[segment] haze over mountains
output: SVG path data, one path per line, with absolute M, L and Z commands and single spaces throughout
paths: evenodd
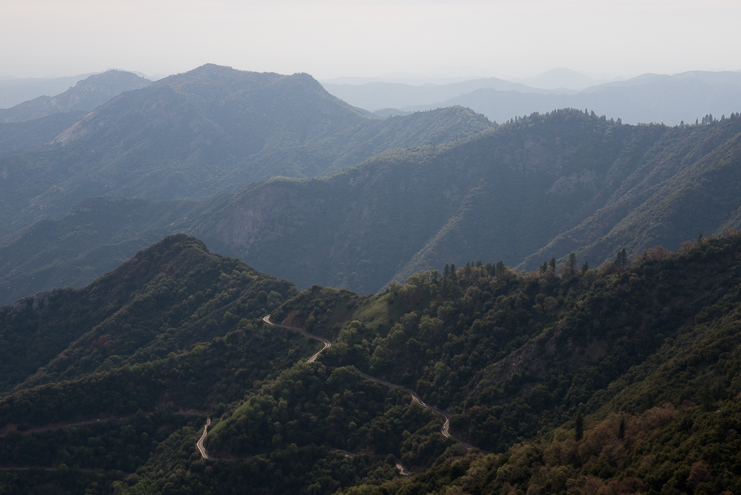
M 241 258 L 261 270 L 292 281 L 302 288 L 317 284 L 348 288 L 361 293 L 374 293 L 392 281 L 402 281 L 415 272 L 476 260 L 503 260 L 507 265 L 533 269 L 552 257 L 562 258 L 575 251 L 579 259 L 597 266 L 623 248 L 633 255 L 658 245 L 677 250 L 682 241 L 741 226 L 741 181 L 737 178 L 741 147 L 741 117 L 703 125 L 679 127 L 621 125 L 574 109 L 521 120 L 455 143 L 381 154 L 359 165 L 325 177 L 307 180 L 276 179 L 251 185 L 239 192 L 198 202 L 159 202 L 118 199 L 85 200 L 59 221 L 44 220 L 21 232 L 0 246 L 0 294 L 5 302 L 55 285 L 84 284 L 162 236 L 185 231 L 206 240 L 214 251 Z
M 560 259 L 573 252 L 597 265 L 624 247 L 633 255 L 659 244 L 674 250 L 684 240 L 738 225 L 735 172 L 738 118 L 686 127 L 627 126 L 580 111 L 558 111 L 546 116 L 535 116 L 495 129 L 486 118 L 460 106 L 381 119 L 332 97 L 309 75 L 258 74 L 209 65 L 117 95 L 84 116 L 71 112 L 0 126 L 0 182 L 3 243 L 0 247 L 0 294 L 5 302 L 52 286 L 84 285 L 166 234 L 185 231 L 202 237 L 217 251 L 242 258 L 263 271 L 292 280 L 302 288 L 318 283 L 370 293 L 418 271 L 471 260 L 501 260 L 509 265 L 532 268 L 552 257 Z M 708 87 L 725 87 L 731 95 L 739 75 L 696 73 L 662 78 L 648 77 L 602 86 L 633 91 L 636 87 L 703 82 Z M 84 101 L 73 96 L 96 81 L 112 83 L 100 96 L 121 90 L 120 79 L 144 85 L 139 76 L 110 72 L 82 82 L 54 101 Z M 694 193 L 710 197 L 704 216 L 683 215 Z M 512 83 L 491 79 L 448 85 L 457 89 L 486 84 L 512 89 Z M 278 176 L 315 180 L 263 180 Z M 28 143 L 28 152 L 10 148 Z M 345 169 L 376 156 L 355 169 Z
M 578 92 L 556 88 L 538 89 L 520 84 L 484 79 L 444 85 L 430 85 L 416 86 L 397 84 L 377 83 L 362 85 L 327 85 L 327 90 L 352 104 L 373 111 L 391 107 L 403 111 L 415 111 L 455 105 L 466 106 L 496 122 L 504 122 L 514 117 L 528 115 L 534 112 L 544 113 L 560 108 L 575 108 L 586 109 L 631 124 L 656 122 L 675 126 L 681 122 L 693 122 L 710 113 L 719 117 L 741 110 L 741 72 L 709 72 L 693 71 L 670 76 L 647 74 L 626 80 L 590 86 Z
M 0 493 L 120 495 L 231 493 L 333 495 L 548 493 L 572 495 L 741 493 L 741 343 L 741 114 L 734 110 L 738 75 L 725 73 L 650 76 L 580 90 L 530 90 L 520 84 L 491 79 L 419 88 L 392 86 L 398 98 L 476 97 L 485 104 L 493 94 L 526 98 L 609 98 L 623 112 L 644 106 L 655 113 L 729 105 L 698 123 L 635 125 L 579 107 L 511 117 L 499 126 L 470 108 L 455 106 L 409 113 L 389 108 L 375 114 L 336 98 L 308 74 L 254 73 L 209 64 L 153 83 L 129 73 L 111 72 L 88 78 L 59 96 L 35 99 L 7 110 L 0 137 Z M 548 77 L 577 85 L 589 81 L 559 70 Z M 389 86 L 369 86 L 367 96 L 380 97 Z
M 129 72 L 112 70 L 104 73 L 90 76 L 78 82 L 63 93 L 52 96 L 41 96 L 6 109 L 0 109 L 0 122 L 22 122 L 40 118 L 59 113 L 82 111 L 88 112 L 105 103 L 113 97 L 123 92 L 144 87 L 152 82 Z
M 566 68 L 554 68 L 535 76 L 513 79 L 512 81 L 524 84 L 531 87 L 555 90 L 557 89 L 579 91 L 591 86 L 621 79 L 616 77 L 607 77 L 603 76 L 598 79 L 589 76 Z
M 481 132 L 492 125 L 483 117 L 461 107 L 388 120 L 371 117 L 328 94 L 314 79 L 304 74 L 289 76 L 243 72 L 216 66 L 204 66 L 191 72 L 166 78 L 141 89 L 124 93 L 101 106 L 56 136 L 46 148 L 0 159 L 0 169 L 4 176 L 0 189 L 6 199 L 5 214 L 12 217 L 1 233 L 5 235 L 44 216 L 62 216 L 73 203 L 88 197 L 110 194 L 155 199 L 193 199 L 238 189 L 252 182 L 276 176 L 309 177 L 320 175 L 357 163 L 374 154 L 398 147 L 408 147 L 448 141 Z
M 50 96 L 60 94 L 92 74 L 81 74 L 76 76 L 60 77 L 38 78 L 25 78 L 9 77 L 0 79 L 0 108 L 5 109 L 41 96 Z

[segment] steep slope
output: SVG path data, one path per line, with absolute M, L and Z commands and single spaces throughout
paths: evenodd
M 118 197 L 104 197 L 87 199 L 75 205 L 67 216 L 58 221 L 43 220 L 13 236 L 12 241 L 0 247 L 0 300 L 9 304 L 22 297 L 55 287 L 84 287 L 103 274 L 112 270 L 133 256 L 136 252 L 149 246 L 166 236 L 180 231 L 189 225 L 188 220 L 196 217 L 208 204 L 184 201 L 156 202 L 145 200 L 130 200 Z
M 741 233 L 730 231 L 686 246 L 684 253 L 650 252 L 622 268 L 611 263 L 582 273 L 578 268 L 521 273 L 499 265 L 468 264 L 458 269 L 417 274 L 375 296 L 358 296 L 348 291 L 317 287 L 298 293 L 288 284 L 256 273 L 240 262 L 210 255 L 200 241 L 181 235 L 165 239 L 88 288 L 24 300 L 0 313 L 17 349 L 39 348 L 30 338 L 57 340 L 62 321 L 71 329 L 101 321 L 70 344 L 47 366 L 0 400 L 0 463 L 3 468 L 44 468 L 63 462 L 55 473 L 15 473 L 0 480 L 4 489 L 102 493 L 230 493 L 248 484 L 255 493 L 453 493 L 463 490 L 478 494 L 515 489 L 559 493 L 627 493 L 665 490 L 701 493 L 736 489 L 739 482 L 738 438 L 741 347 L 737 338 L 741 308 Z M 299 332 L 261 324 L 258 314 L 270 306 L 271 320 L 302 327 L 333 342 L 314 363 L 304 362 L 315 350 Z M 411 397 L 403 387 L 450 415 L 450 432 L 494 453 L 469 450 L 441 433 L 442 420 Z M 195 446 L 204 431 L 208 432 L 207 459 Z M 195 422 L 172 414 L 188 406 L 202 411 L 179 411 L 200 416 Z M 412 474 L 403 478 L 393 466 L 401 460 Z M 4 381 L 17 372 L 12 365 L 0 369 Z M 114 469 L 137 470 L 128 476 Z
M 83 111 L 90 111 L 123 92 L 141 88 L 149 85 L 151 81 L 126 71 L 111 70 L 100 74 L 92 75 L 78 82 L 66 91 L 55 96 L 41 96 L 6 109 L 0 109 L 0 122 L 22 122 L 32 120 L 59 113 Z
M 50 141 L 62 131 L 82 118 L 88 112 L 84 111 L 72 111 L 74 112 L 57 113 L 44 117 L 28 121 L 20 122 L 0 123 L 0 156 L 41 147 Z
M 76 378 L 123 364 L 162 358 L 171 352 L 180 352 L 201 341 L 212 339 L 236 328 L 242 318 L 260 318 L 268 307 L 275 307 L 285 298 L 296 292 L 292 285 L 254 271 L 239 261 L 210 254 L 203 243 L 183 235 L 169 237 L 142 252 L 115 270 L 82 289 L 59 289 L 23 299 L 0 310 L 2 348 L 0 394 L 6 394 L 15 387 L 28 388 L 51 381 Z
M 741 119 L 735 117 L 713 125 L 674 129 L 661 126 L 623 126 L 576 111 L 560 111 L 547 116 L 535 116 L 454 145 L 379 156 L 363 165 L 323 179 L 299 182 L 274 180 L 242 191 L 199 219 L 192 231 L 220 250 L 243 259 L 266 271 L 291 278 L 302 288 L 316 283 L 349 288 L 364 293 L 374 292 L 392 280 L 402 280 L 414 272 L 472 259 L 503 260 L 506 264 L 533 267 L 554 256 L 558 258 L 585 247 L 583 259 L 599 264 L 625 246 L 634 254 L 658 244 L 677 250 L 681 238 L 695 238 L 699 232 L 718 233 L 732 222 L 741 196 L 735 175 Z M 694 201 L 695 221 L 675 222 L 671 229 L 638 213 L 670 195 L 675 201 L 665 215 L 679 214 L 687 206 L 680 200 L 701 181 L 704 195 L 716 197 L 708 203 Z M 644 233 L 638 238 L 634 229 L 621 237 L 607 235 L 631 215 L 639 218 L 632 224 Z M 569 231 L 585 223 L 578 238 Z M 714 215 L 701 214 L 707 206 Z
M 523 266 L 533 267 L 543 259 L 563 256 L 570 251 L 576 251 L 579 257 L 598 262 L 613 257 L 621 247 L 635 254 L 660 245 L 676 250 L 682 241 L 706 233 L 719 233 L 726 227 L 741 227 L 738 211 L 741 179 L 739 165 L 741 161 L 741 129 L 738 117 L 707 126 L 674 129 L 664 135 L 648 153 L 642 165 L 631 173 L 606 204 L 583 222 L 560 235 L 524 261 Z
M 620 125 L 580 111 L 561 111 L 542 116 L 535 115 L 453 144 L 437 145 L 380 155 L 356 167 L 314 180 L 276 179 L 247 187 L 241 192 L 195 203 L 164 203 L 91 201 L 59 221 L 45 221 L 5 241 L 0 250 L 7 261 L 0 265 L 0 281 L 16 290 L 1 289 L 6 301 L 57 285 L 85 284 L 112 267 L 100 254 L 114 249 L 121 261 L 158 236 L 178 232 L 194 233 L 219 253 L 241 258 L 257 268 L 294 281 L 301 289 L 316 284 L 344 287 L 363 293 L 374 293 L 393 280 L 403 280 L 414 272 L 472 260 L 496 261 L 531 269 L 554 257 L 562 261 L 573 251 L 579 259 L 596 265 L 611 259 L 624 247 L 632 255 L 659 245 L 678 250 L 682 241 L 741 226 L 738 171 L 741 125 L 739 116 L 706 125 L 677 127 Z M 425 121 L 425 113 L 386 120 L 389 130 L 414 129 L 414 119 Z M 432 137 L 436 127 L 425 126 Z M 460 116 L 459 109 L 444 110 Z
M 287 76 L 246 72 L 218 66 L 208 65 L 189 72 L 165 78 L 139 90 L 126 92 L 94 110 L 83 119 L 56 136 L 50 148 L 40 152 L 0 157 L 0 170 L 3 174 L 0 190 L 14 210 L 12 223 L 4 225 L 0 235 L 6 235 L 42 218 L 60 217 L 76 202 L 92 196 L 115 195 L 153 199 L 201 199 L 210 195 L 236 190 L 250 183 L 275 176 L 312 177 L 361 161 L 373 154 L 400 146 L 407 147 L 446 141 L 476 134 L 492 126 L 484 117 L 462 108 L 432 112 L 385 121 L 367 116 L 327 93 L 316 81 L 306 74 Z
M 36 78 L 15 78 L 0 80 L 0 108 L 6 109 L 29 100 L 46 95 L 56 95 L 62 93 L 77 83 L 93 74 L 89 73 L 74 76 L 64 77 Z
M 289 392 L 304 402 L 303 384 L 319 392 L 315 398 L 318 408 L 328 407 L 322 398 L 343 391 L 348 416 L 338 416 L 338 409 L 330 404 L 331 416 L 323 432 L 335 435 L 330 441 L 344 447 L 334 428 L 345 418 L 354 419 L 342 427 L 355 431 L 354 440 L 382 452 L 397 450 L 402 439 L 437 436 L 438 420 L 409 401 L 405 395 L 365 380 L 351 370 L 331 370 L 301 362 L 316 351 L 297 333 L 260 327 L 261 317 L 298 292 L 288 283 L 257 273 L 239 261 L 211 255 L 200 241 L 182 235 L 166 238 L 84 289 L 56 291 L 21 300 L 0 310 L 4 354 L 0 370 L 4 391 L 0 405 L 0 465 L 4 471 L 20 464 L 42 471 L 30 479 L 22 475 L 0 478 L 2 489 L 44 485 L 47 491 L 61 482 L 53 476 L 50 480 L 41 475 L 48 464 L 70 463 L 73 474 L 58 489 L 106 494 L 123 473 L 95 473 L 91 468 L 134 471 L 151 459 L 154 468 L 160 460 L 154 453 L 168 455 L 184 447 L 190 450 L 194 425 L 186 416 L 204 416 L 209 409 L 218 415 L 250 410 L 241 406 L 245 394 L 258 396 L 249 406 L 264 404 L 266 383 L 271 383 L 283 406 Z M 344 456 L 302 442 L 300 450 L 289 443 L 297 440 L 286 432 L 285 442 L 275 432 L 274 422 L 258 434 L 268 436 L 268 444 L 290 459 L 293 474 L 285 477 L 266 468 L 259 471 L 289 486 L 317 479 L 303 462 L 317 463 L 325 474 L 330 463 L 333 480 L 345 478 L 338 487 L 352 486 L 354 479 L 390 479 L 396 470 L 384 461 L 386 454 L 344 461 Z M 272 484 L 263 477 L 242 472 L 259 485 Z M 44 450 L 38 453 L 38 438 L 43 438 Z M 359 399 L 365 408 L 353 410 Z M 447 444 L 440 439 L 440 454 Z M 95 444 L 94 452 L 83 447 Z
M 414 274 L 404 286 L 392 285 L 385 293 L 347 303 L 329 293 L 306 291 L 271 315 L 278 321 L 283 318 L 325 336 L 338 334 L 336 323 L 343 328 L 322 359 L 326 363 L 339 366 L 351 363 L 372 376 L 412 388 L 426 401 L 451 413 L 451 428 L 486 450 L 503 451 L 523 437 L 547 430 L 570 420 L 579 411 L 584 414 L 635 408 L 647 409 L 667 401 L 679 406 L 685 399 L 700 402 L 703 384 L 718 374 L 738 373 L 738 344 L 729 341 L 738 331 L 737 317 L 741 308 L 741 267 L 738 252 L 741 234 L 729 231 L 724 238 L 706 239 L 681 255 L 658 251 L 636 260 L 631 268 L 623 270 L 610 263 L 584 273 L 574 267 L 557 276 L 553 270 L 516 274 L 503 266 L 467 264 L 454 272 Z M 727 397 L 739 393 L 739 384 L 726 374 Z M 685 372 L 688 360 L 699 370 Z M 716 369 L 717 359 L 730 360 Z M 343 306 L 353 310 L 349 316 Z
M 497 395 L 521 394 L 514 401 L 502 400 L 494 409 L 506 427 L 521 424 L 523 419 L 543 406 L 554 407 L 553 400 L 561 383 L 554 360 L 571 355 L 574 362 L 561 369 L 583 367 L 583 373 L 573 373 L 572 385 L 577 385 L 565 398 L 574 404 L 581 401 L 565 424 L 511 448 L 501 455 L 484 457 L 473 455 L 447 464 L 415 478 L 395 481 L 379 488 L 347 493 L 448 493 L 457 491 L 478 494 L 515 490 L 531 493 L 727 493 L 738 491 L 741 485 L 738 430 L 741 426 L 738 332 L 741 312 L 738 255 L 738 232 L 728 234 L 726 241 L 708 240 L 692 245 L 682 257 L 653 252 L 620 277 L 620 283 L 611 287 L 609 281 L 602 291 L 593 284 L 591 298 L 601 306 L 601 316 L 591 321 L 589 298 L 575 303 L 582 313 L 560 320 L 550 338 L 536 339 L 497 365 L 498 379 L 491 375 L 488 382 L 501 384 Z M 620 324 L 627 323 L 627 311 L 640 312 L 640 319 L 650 315 L 645 302 L 634 297 L 654 299 L 653 322 L 640 327 L 642 343 L 631 351 L 615 353 L 604 341 L 616 337 L 596 328 L 611 323 L 605 317 L 605 305 L 623 304 Z M 613 368 L 624 359 L 634 359 L 634 352 L 645 354 L 647 345 L 657 350 L 614 382 L 605 371 L 605 361 Z M 475 415 L 482 414 L 485 409 L 476 405 L 468 410 Z M 551 380 L 546 388 L 536 384 L 539 379 Z M 636 336 L 625 339 L 636 342 L 637 327 L 631 327 Z M 517 416 L 505 413 L 516 407 Z M 660 321 L 673 322 L 661 328 Z

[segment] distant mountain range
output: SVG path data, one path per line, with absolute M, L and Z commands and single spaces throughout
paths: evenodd
M 112 70 L 104 73 L 90 76 L 78 82 L 66 91 L 55 96 L 41 96 L 6 109 L 0 109 L 0 123 L 31 121 L 54 114 L 68 112 L 91 111 L 122 92 L 141 88 L 149 85 L 151 81 L 129 72 Z
M 388 108 L 405 109 L 415 106 L 429 105 L 449 100 L 480 89 L 488 89 L 498 91 L 514 91 L 526 93 L 548 93 L 548 90 L 534 88 L 518 83 L 514 83 L 501 79 L 492 77 L 445 84 L 434 84 L 412 85 L 403 83 L 375 82 L 360 85 L 354 84 L 334 84 L 328 83 L 322 84 L 328 92 L 353 105 L 374 112 L 380 109 Z
M 393 280 L 402 281 L 414 272 L 478 260 L 532 269 L 553 257 L 563 259 L 571 252 L 594 266 L 613 258 L 622 247 L 633 255 L 659 245 L 676 250 L 683 240 L 720 232 L 727 227 L 741 227 L 741 178 L 737 177 L 741 158 L 741 119 L 737 116 L 707 125 L 677 127 L 623 125 L 579 111 L 567 110 L 520 120 L 455 143 L 386 153 L 329 176 L 308 180 L 276 179 L 251 185 L 239 192 L 197 202 L 164 202 L 117 199 L 92 199 L 82 202 L 60 221 L 45 220 L 6 240 L 0 248 L 0 300 L 7 301 L 51 286 L 87 283 L 153 240 L 174 232 L 188 232 L 205 240 L 214 251 L 240 258 L 261 270 L 292 281 L 302 288 L 316 284 L 344 287 L 363 293 L 373 293 Z
M 238 189 L 248 184 L 275 176 L 310 177 L 322 175 L 357 163 L 375 154 L 396 148 L 441 143 L 473 135 L 491 127 L 486 118 L 460 107 L 384 120 L 364 113 L 328 94 L 316 81 L 306 74 L 287 76 L 238 71 L 225 67 L 208 65 L 186 73 L 168 77 L 137 90 L 124 92 L 96 109 L 57 135 L 44 148 L 0 158 L 0 191 L 4 204 L 0 203 L 0 212 L 9 221 L 0 228 L 0 235 L 6 235 L 41 218 L 59 216 L 67 212 L 72 204 L 85 198 L 107 194 L 156 199 L 194 199 Z
M 540 89 L 500 80 L 486 79 L 443 85 L 416 86 L 400 84 L 377 83 L 362 85 L 327 85 L 327 89 L 351 104 L 373 111 L 392 108 L 404 111 L 416 111 L 456 105 L 462 105 L 485 115 L 490 119 L 500 123 L 536 112 L 544 113 L 561 108 L 587 109 L 614 119 L 620 118 L 624 123 L 664 123 L 670 125 L 694 121 L 710 114 L 720 117 L 741 110 L 741 72 L 710 72 L 694 71 L 671 76 L 647 74 L 626 80 L 591 86 L 578 92 L 560 89 Z
M 578 91 L 607 81 L 604 80 L 600 81 L 594 79 L 586 75 L 566 68 L 555 68 L 538 75 L 530 77 L 513 79 L 512 81 L 536 88 L 549 89 L 562 89 Z M 619 79 L 614 77 L 612 80 Z

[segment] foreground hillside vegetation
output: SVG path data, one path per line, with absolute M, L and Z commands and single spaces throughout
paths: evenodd
M 164 239 L 88 287 L 43 293 L 0 309 L 2 349 L 0 427 L 0 487 L 4 493 L 239 493 L 249 486 L 252 493 L 604 493 L 716 493 L 741 491 L 740 427 L 741 351 L 738 336 L 741 308 L 741 234 L 730 230 L 688 243 L 677 254 L 658 248 L 590 268 L 572 256 L 564 265 L 546 259 L 535 272 L 516 272 L 502 263 L 474 262 L 419 274 L 372 297 L 320 286 L 299 293 L 292 284 L 258 273 L 240 261 L 211 254 L 200 241 L 181 235 Z M 323 346 L 292 327 L 333 342 L 314 362 L 305 362 Z M 211 421 L 205 443 L 209 459 L 195 448 L 208 416 Z M 445 415 L 450 419 L 450 437 L 441 434 Z M 265 324 L 266 315 L 289 328 Z

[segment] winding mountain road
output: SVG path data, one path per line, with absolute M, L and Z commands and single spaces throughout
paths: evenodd
M 361 376 L 367 380 L 375 382 L 393 389 L 400 388 L 409 393 L 413 401 L 444 419 L 444 424 L 441 429 L 441 435 L 446 438 L 449 438 L 457 442 L 467 449 L 472 449 L 473 446 L 453 436 L 449 431 L 450 419 L 446 413 L 434 407 L 427 404 L 412 390 L 368 375 L 359 371 L 358 372 Z M 332 345 L 331 342 L 321 337 L 311 334 L 302 328 L 274 323 L 270 320 L 270 315 L 266 315 L 262 320 L 267 324 L 278 328 L 282 328 L 298 332 L 311 339 L 321 341 L 325 346 L 306 361 L 312 364 L 321 353 Z M 203 444 L 208 434 L 208 427 L 212 421 L 208 418 L 201 436 L 196 444 L 198 450 L 204 459 L 219 460 L 238 460 L 236 459 L 221 459 L 209 457 L 206 449 Z M 396 467 L 402 476 L 407 476 L 411 473 L 402 465 L 400 461 L 396 461 Z M 344 450 L 331 448 L 329 450 L 344 454 L 347 458 L 357 455 Z M 241 460 L 252 460 L 256 456 L 251 456 L 247 458 Z
M 263 319 L 264 322 L 272 326 L 291 330 L 296 331 L 302 334 L 311 339 L 317 340 L 323 343 L 324 347 L 319 351 L 310 357 L 306 362 L 313 363 L 321 352 L 331 347 L 331 342 L 323 338 L 314 335 L 309 333 L 303 329 L 299 327 L 295 327 L 278 324 L 274 323 L 270 321 L 270 315 L 266 315 Z
M 411 395 L 413 401 L 444 419 L 444 423 L 441 429 L 441 434 L 446 438 L 450 438 L 460 444 L 467 449 L 473 449 L 473 446 L 453 436 L 449 431 L 450 425 L 450 418 L 446 413 L 436 408 L 425 403 L 419 397 L 413 390 L 370 376 L 361 372 L 358 373 L 367 380 L 375 382 L 393 389 L 401 388 Z M 299 332 L 307 337 L 324 343 L 325 347 L 321 350 L 309 358 L 306 362 L 315 362 L 319 354 L 331 346 L 331 342 L 318 336 L 314 335 L 299 327 L 276 324 L 270 321 L 270 315 L 266 315 L 263 319 L 264 322 L 270 325 Z

